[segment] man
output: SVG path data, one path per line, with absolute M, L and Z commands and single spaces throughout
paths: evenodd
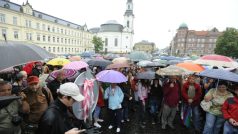
M 121 112 L 122 106 L 121 104 L 123 100 L 124 96 L 123 92 L 122 92 L 121 88 L 114 83 L 112 84 L 111 85 L 111 86 L 106 89 L 104 95 L 104 99 L 108 99 L 109 112 L 110 116 L 109 114 L 111 120 L 110 121 L 110 126 L 107 128 L 112 129 L 114 124 L 115 126 L 116 124 L 117 128 L 116 132 L 118 133 L 120 132 L 121 118 L 122 114 Z
M 182 95 L 184 103 L 185 103 L 185 107 L 191 106 L 192 110 L 193 124 L 195 128 L 195 133 L 201 133 L 201 128 L 200 113 L 199 109 L 201 100 L 202 93 L 200 85 L 195 82 L 195 76 L 191 75 L 190 77 L 189 75 L 188 81 L 184 83 L 182 91 Z
M 51 102 L 53 102 L 53 98 L 51 93 L 49 89 L 41 87 L 40 88 L 39 79 L 37 76 L 30 76 L 27 80 L 28 85 L 27 88 L 23 91 L 26 97 L 22 100 L 24 101 L 29 105 L 30 109 L 29 109 L 27 117 L 24 120 L 26 124 L 27 127 L 33 126 L 33 131 L 36 130 L 38 125 L 37 125 L 41 116 L 45 111 L 48 107 Z
M 222 111 L 224 119 L 226 119 L 226 121 L 224 125 L 224 129 L 223 134 L 237 134 L 238 132 L 238 85 L 236 85 L 235 88 L 235 97 L 229 98 L 226 100 L 222 107 Z
M 168 81 L 164 83 L 163 88 L 163 93 L 164 103 L 162 113 L 162 129 L 166 129 L 166 125 L 169 125 L 170 128 L 175 129 L 174 125 L 173 127 L 173 122 L 175 117 L 177 108 L 179 101 L 179 97 L 180 85 L 177 80 L 176 78 L 178 78 L 175 76 L 170 76 Z
M 56 98 L 57 100 L 57 90 L 60 86 L 61 84 L 65 83 L 64 72 L 65 71 L 59 71 L 57 75 L 56 79 L 48 83 L 47 87 L 49 88 L 53 96 L 54 101 Z
M 74 127 L 70 120 L 67 111 L 68 107 L 71 107 L 75 101 L 81 102 L 84 98 L 81 94 L 78 87 L 75 83 L 67 82 L 69 83 L 62 84 L 58 90 L 58 97 L 50 106 L 45 112 L 40 119 L 39 126 L 37 133 L 40 134 L 63 134 Z
M 14 116 L 20 117 L 19 116 L 18 112 L 23 112 L 27 111 L 27 106 L 23 103 L 22 105 L 21 102 L 17 99 L 19 99 L 19 97 L 15 97 L 11 95 L 11 92 L 12 88 L 11 84 L 5 81 L 0 81 L 0 96 L 1 100 L 0 105 L 0 133 L 3 134 L 21 134 L 21 130 L 20 125 L 21 123 L 19 119 L 19 122 L 12 122 L 13 115 Z M 8 97 L 8 98 L 8 100 L 6 101 L 4 101 L 4 97 Z M 5 100 L 7 99 L 7 98 L 5 98 Z M 12 99 L 9 99 L 10 98 Z

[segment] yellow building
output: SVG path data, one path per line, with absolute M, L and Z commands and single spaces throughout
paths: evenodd
M 38 45 L 46 50 L 55 54 L 78 54 L 84 51 L 93 51 L 94 47 L 91 41 L 92 41 L 93 35 L 88 30 L 86 25 L 82 26 L 47 14 L 34 10 L 31 5 L 27 2 L 26 4 L 20 5 L 11 2 L 7 0 L 0 0 L 0 41 L 16 41 L 29 43 Z
M 156 47 L 154 43 L 143 40 L 143 41 L 136 43 L 135 44 L 133 48 L 133 50 L 138 51 L 143 51 L 147 53 L 153 53 L 151 52 L 155 51 Z

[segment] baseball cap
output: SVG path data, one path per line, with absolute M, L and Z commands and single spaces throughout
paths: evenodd
M 79 88 L 76 84 L 71 82 L 68 82 L 63 84 L 59 87 L 58 92 L 61 93 L 63 95 L 72 97 L 73 99 L 79 102 L 83 100 L 84 100 L 84 96 L 82 96 L 79 90 Z
M 29 85 L 35 83 L 39 83 L 39 78 L 36 76 L 30 76 L 27 80 L 27 82 Z

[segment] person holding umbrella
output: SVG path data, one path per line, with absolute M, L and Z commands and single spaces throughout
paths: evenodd
M 107 128 L 112 129 L 114 124 L 115 126 L 116 124 L 117 128 L 116 132 L 119 133 L 120 131 L 121 120 L 122 116 L 121 111 L 122 106 L 121 104 L 123 100 L 124 96 L 124 95 L 121 89 L 117 84 L 113 83 L 105 90 L 104 99 L 108 99 L 109 112 L 111 121 L 110 126 Z

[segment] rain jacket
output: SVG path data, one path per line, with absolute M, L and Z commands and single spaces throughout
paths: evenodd
M 104 99 L 108 99 L 109 110 L 110 109 L 112 109 L 113 110 L 122 108 L 121 104 L 123 100 L 124 96 L 124 95 L 120 87 L 118 86 L 116 86 L 113 90 L 111 87 L 111 86 L 109 87 L 105 90 Z

